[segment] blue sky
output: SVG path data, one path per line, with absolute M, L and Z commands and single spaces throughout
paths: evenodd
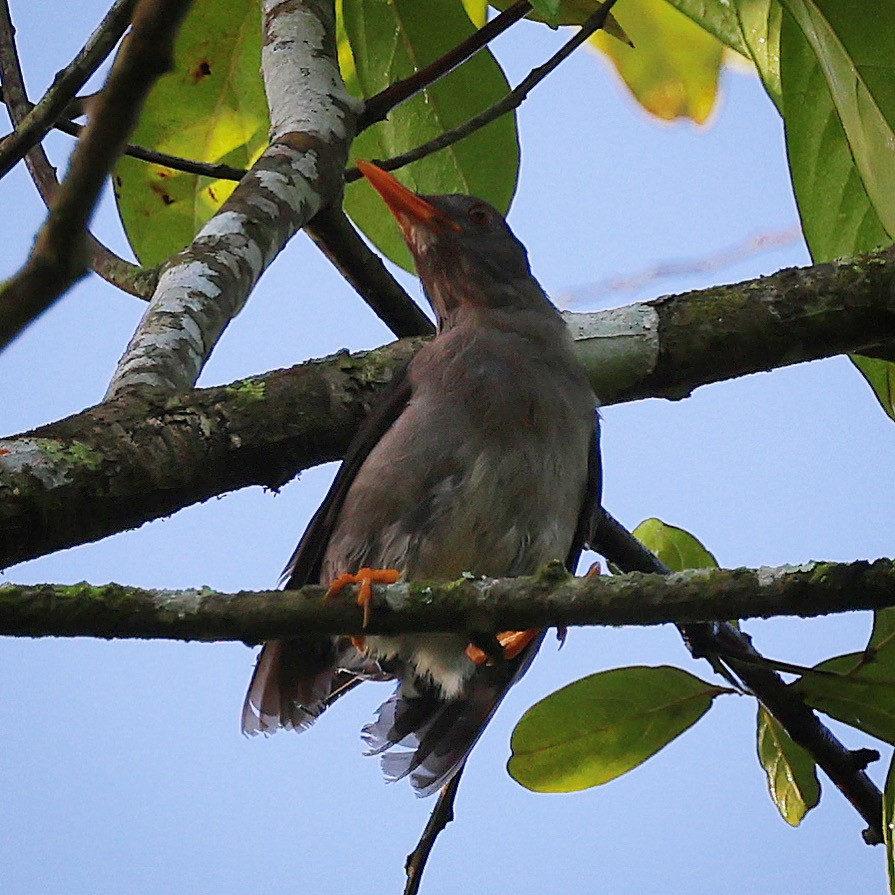
M 242 645 L 6 639 L 0 645 L 0 793 L 0 884 L 10 893 L 220 893 L 268 888 L 325 893 L 400 891 L 404 856 L 415 843 L 433 803 L 414 799 L 407 784 L 383 784 L 375 759 L 361 757 L 360 729 L 389 690 L 369 684 L 345 699 L 308 734 L 247 740 L 238 733 L 238 716 L 254 653 Z M 549 641 L 524 681 L 510 694 L 470 761 L 453 823 L 437 844 L 422 890 L 430 895 L 480 888 L 537 893 L 571 885 L 606 892 L 881 891 L 884 853 L 862 845 L 860 820 L 829 785 L 820 805 L 795 832 L 779 819 L 754 756 L 754 705 L 742 698 L 721 698 L 703 721 L 646 764 L 611 784 L 572 796 L 535 796 L 505 775 L 510 730 L 526 707 L 558 687 L 590 672 L 619 665 L 672 663 L 709 678 L 709 668 L 690 660 L 673 628 L 574 631 L 561 653 Z M 630 527 L 652 514 L 693 531 L 726 566 L 774 565 L 811 559 L 849 560 L 890 554 L 895 507 L 895 431 L 850 363 L 838 358 L 711 386 L 680 402 L 651 400 L 605 409 L 603 442 L 606 506 Z M 754 77 L 725 73 L 719 110 L 709 128 L 658 124 L 643 115 L 602 60 L 581 52 L 527 100 L 520 112 L 523 158 L 519 191 L 509 218 L 548 293 L 559 295 L 669 260 L 707 257 L 754 235 L 786 229 L 798 220 L 787 174 L 781 122 Z M 211 586 L 226 591 L 272 587 L 334 469 L 311 470 L 275 494 L 255 488 L 208 502 L 131 532 L 11 568 L 7 581 L 118 582 L 157 587 Z M 219 345 L 200 382 L 216 384 L 333 352 L 382 345 L 390 336 L 302 235 L 284 251 Z M 98 402 L 143 306 L 91 276 L 0 356 L 0 431 L 8 435 Z M 35 97 L 78 49 L 104 8 L 98 3 L 35 5 L 12 4 L 30 89 Z M 871 617 L 858 614 L 837 620 L 752 622 L 747 627 L 768 655 L 804 664 L 863 645 Z M 21 166 L 0 183 L 2 277 L 21 264 L 43 214 Z M 809 260 L 803 245 L 793 244 L 717 272 L 659 284 L 615 303 L 764 274 Z M 498 44 L 498 56 L 513 83 L 546 57 L 562 37 L 542 27 L 525 26 Z M 97 215 L 96 232 L 114 247 L 127 251 L 109 200 Z M 61 166 L 72 141 L 59 135 L 48 141 L 53 160 Z M 845 730 L 847 745 L 866 745 L 866 739 Z M 871 772 L 882 780 L 888 755 Z

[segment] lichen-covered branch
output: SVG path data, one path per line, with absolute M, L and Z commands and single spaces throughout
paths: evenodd
M 157 591 L 119 585 L 6 585 L 0 588 L 0 635 L 31 636 L 80 636 L 193 640 L 236 640 L 255 643 L 301 633 L 318 634 L 449 631 L 483 633 L 554 626 L 597 625 L 647 625 L 700 622 L 720 618 L 795 616 L 807 617 L 863 609 L 878 609 L 895 604 L 895 561 L 881 558 L 873 562 L 834 563 L 820 562 L 774 568 L 690 571 L 664 575 L 634 573 L 622 576 L 573 577 L 557 561 L 535 576 L 511 579 L 464 578 L 450 583 L 412 582 L 377 588 L 371 622 L 364 630 L 361 614 L 351 594 L 323 602 L 324 587 L 309 586 L 297 591 L 272 591 L 223 594 L 208 590 Z
M 304 468 L 341 457 L 353 431 L 397 369 L 407 362 L 418 342 L 399 342 L 367 354 L 339 355 L 218 388 L 198 390 L 175 398 L 132 394 L 28 433 L 0 440 L 0 567 L 116 533 L 227 491 L 251 485 L 279 486 Z M 569 319 L 596 392 L 604 405 L 649 396 L 681 397 L 701 385 L 728 377 L 864 348 L 895 330 L 895 256 L 888 250 L 873 256 L 780 273 L 775 276 Z
M 16 437 L 0 440 L 0 567 L 136 527 L 184 507 L 250 484 L 278 488 L 302 469 L 340 457 L 376 395 L 390 380 L 396 367 L 410 358 L 419 342 L 404 342 L 361 356 L 340 355 L 221 387 L 192 391 L 177 397 L 131 394 Z
M 699 386 L 833 355 L 873 350 L 882 341 L 891 342 L 895 327 L 895 250 L 891 247 L 875 254 L 802 268 L 785 269 L 767 277 L 670 296 L 596 314 L 566 314 L 567 319 L 598 396 L 606 404 L 649 397 L 684 398 Z
M 271 117 L 271 144 L 217 213 L 199 232 L 191 244 L 169 262 L 159 279 L 149 307 L 121 361 L 106 395 L 108 400 L 136 387 L 169 393 L 192 386 L 229 321 L 239 312 L 259 277 L 291 237 L 322 208 L 340 198 L 342 176 L 360 104 L 346 92 L 339 73 L 335 43 L 335 16 L 332 0 L 265 0 L 262 69 Z

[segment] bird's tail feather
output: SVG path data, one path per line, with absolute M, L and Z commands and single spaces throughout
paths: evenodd
M 436 690 L 419 680 L 402 680 L 395 692 L 379 709 L 375 720 L 363 729 L 363 738 L 368 747 L 367 754 L 381 754 L 382 769 L 387 780 L 394 781 L 409 775 L 412 787 L 418 796 L 423 797 L 433 794 L 452 778 L 462 766 L 508 689 L 526 671 L 543 639 L 541 634 L 515 659 L 499 665 L 479 667 L 468 682 L 464 694 L 455 699 L 445 700 Z
M 306 637 L 267 642 L 262 648 L 245 699 L 242 715 L 242 729 L 245 734 L 272 733 L 281 728 L 303 731 L 309 728 L 329 705 L 334 695 L 340 693 L 356 679 L 385 678 L 379 666 L 364 657 L 345 639 Z

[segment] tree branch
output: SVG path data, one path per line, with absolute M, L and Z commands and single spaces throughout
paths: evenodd
M 417 895 L 419 890 L 426 864 L 438 836 L 454 818 L 454 805 L 463 770 L 462 766 L 442 789 L 418 843 L 413 852 L 408 854 L 405 864 L 406 881 L 404 895 Z
M 106 394 L 107 401 L 132 389 L 153 389 L 169 393 L 192 386 L 229 321 L 238 313 L 261 274 L 295 233 L 323 207 L 338 200 L 342 189 L 342 177 L 360 103 L 346 92 L 338 69 L 335 41 L 335 16 L 332 0 L 306 0 L 302 3 L 264 0 L 265 34 L 262 50 L 262 68 L 271 116 L 271 144 L 212 219 L 203 226 L 191 244 L 167 263 L 143 320 L 125 352 Z
M 33 107 L 28 99 L 14 37 L 14 30 L 6 0 L 0 1 L 0 71 L 2 75 L 4 101 L 8 107 L 13 125 L 18 125 Z M 145 270 L 122 259 L 88 233 L 87 242 L 93 270 L 109 283 L 135 296 L 142 297 L 151 292 L 153 272 Z M 48 209 L 59 186 L 54 169 L 41 146 L 37 145 L 25 154 L 26 166 L 42 200 Z
M 486 23 L 468 38 L 458 44 L 438 59 L 406 78 L 392 83 L 384 90 L 365 101 L 364 110 L 358 120 L 358 133 L 379 121 L 383 120 L 393 108 L 414 96 L 460 65 L 526 15 L 532 8 L 526 0 L 519 0 L 511 6 Z
M 322 210 L 305 227 L 306 232 L 335 267 L 393 333 L 400 338 L 434 334 L 435 326 L 389 272 L 378 255 L 369 248 L 341 209 L 332 206 Z
M 139 0 L 134 16 L 131 33 L 113 65 L 105 86 L 95 101 L 91 120 L 72 155 L 67 173 L 52 200 L 49 214 L 37 237 L 28 262 L 0 291 L 0 348 L 6 345 L 29 323 L 53 304 L 64 291 L 87 271 L 88 261 L 87 225 L 111 167 L 117 159 L 127 136 L 134 127 L 148 91 L 156 79 L 172 65 L 174 35 L 190 4 L 171 0 Z
M 137 0 L 117 0 L 94 31 L 85 46 L 65 68 L 58 73 L 52 85 L 41 99 L 16 125 L 15 131 L 0 142 L 0 178 L 6 175 L 17 162 L 24 158 L 28 151 L 39 143 L 63 114 L 71 101 L 119 41 L 131 20 Z
M 338 355 L 218 388 L 197 390 L 175 399 L 132 395 L 0 442 L 0 567 L 131 528 L 215 495 L 251 485 L 280 486 L 304 468 L 339 458 L 377 395 L 412 355 L 419 342 L 399 342 L 370 353 Z M 895 249 L 858 259 L 786 271 L 770 277 L 588 315 L 569 315 L 579 354 L 604 405 L 653 395 L 679 398 L 709 382 L 863 348 L 895 328 Z
M 881 793 L 865 772 L 867 761 L 865 752 L 854 753 L 843 745 L 819 719 L 811 708 L 779 676 L 753 646 L 750 637 L 728 622 L 707 621 L 680 618 L 677 625 L 694 657 L 707 658 L 715 669 L 723 674 L 725 666 L 737 677 L 782 726 L 789 736 L 806 750 L 868 824 L 862 835 L 869 845 L 883 842 Z M 606 512 L 593 546 L 611 558 L 623 571 L 667 574 L 669 569 Z M 757 573 L 758 583 L 785 576 L 788 570 L 759 569 Z M 807 573 L 809 579 L 821 568 L 810 563 L 810 567 L 796 567 L 797 580 Z M 743 618 L 735 609 L 731 613 L 719 612 L 714 618 Z M 877 569 L 887 576 L 892 570 L 892 564 L 886 562 Z
M 488 633 L 555 626 L 692 624 L 722 618 L 814 617 L 832 613 L 883 608 L 895 604 L 895 560 L 844 563 L 816 562 L 775 568 L 694 570 L 667 575 L 635 573 L 618 576 L 573 577 L 557 561 L 530 578 L 463 578 L 455 582 L 417 581 L 376 588 L 372 617 L 366 629 L 352 594 L 323 601 L 326 588 L 315 585 L 292 591 L 220 593 L 209 590 L 150 590 L 119 585 L 5 585 L 0 588 L 0 636 L 81 636 L 127 638 L 260 642 L 300 634 L 394 634 L 410 632 Z M 753 659 L 738 646 L 733 654 Z
M 519 107 L 531 91 L 598 30 L 603 27 L 616 0 L 605 0 L 595 12 L 585 20 L 579 31 L 562 46 L 548 61 L 532 70 L 513 90 L 497 103 L 460 125 L 409 151 L 385 160 L 374 160 L 377 165 L 385 170 L 392 171 L 432 154 L 455 143 L 482 128 L 501 116 Z M 349 183 L 360 178 L 361 174 L 355 167 L 345 171 L 345 182 Z

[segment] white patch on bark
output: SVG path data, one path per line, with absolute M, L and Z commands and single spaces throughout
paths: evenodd
M 330 143 L 347 139 L 353 123 L 346 120 L 345 108 L 358 112 L 363 105 L 345 90 L 336 61 L 325 54 L 326 27 L 310 9 L 301 8 L 276 12 L 281 3 L 268 0 L 263 4 L 268 30 L 262 52 L 262 69 L 271 117 L 271 142 L 292 131 L 313 134 Z
M 756 574 L 756 579 L 759 587 L 768 587 L 773 585 L 787 576 L 796 573 L 808 573 L 814 570 L 817 564 L 813 561 L 798 565 L 786 565 L 775 567 L 768 567 L 764 566 L 757 569 Z
M 45 488 L 50 489 L 64 485 L 71 480 L 71 468 L 67 462 L 55 462 L 46 453 L 39 440 L 26 438 L 0 441 L 0 450 L 7 452 L 0 455 L 0 468 L 14 475 L 27 473 L 35 477 Z
M 590 377 L 604 384 L 610 383 L 615 391 L 637 382 L 655 368 L 659 354 L 658 313 L 651 305 L 636 304 L 627 307 L 586 314 L 568 313 L 562 314 L 575 340 L 576 354 L 589 372 L 594 371 Z

